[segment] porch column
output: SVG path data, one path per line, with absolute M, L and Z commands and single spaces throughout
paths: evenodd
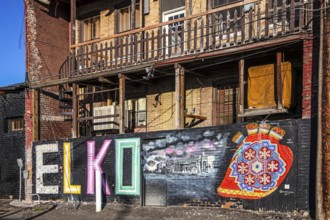
M 283 53 L 279 52 L 277 54 L 277 63 L 276 67 L 277 79 L 277 109 L 282 109 L 282 79 L 281 74 L 282 76 L 281 70 L 282 54 Z
M 243 59 L 242 58 L 239 62 L 239 88 L 240 92 L 239 107 L 239 114 L 244 114 L 244 99 L 245 95 L 244 82 L 244 70 L 245 60 Z M 241 117 L 241 121 L 243 121 L 243 117 Z
M 184 112 L 185 102 L 185 83 L 184 78 L 185 80 L 184 73 L 184 68 L 179 64 L 175 64 L 175 93 L 176 121 L 176 129 L 182 129 L 184 128 L 185 118 Z
M 120 134 L 124 134 L 125 132 L 125 82 L 126 78 L 124 75 L 120 74 L 118 75 L 119 79 L 119 132 Z
M 78 85 L 74 83 L 72 87 L 73 88 L 72 95 L 72 128 L 72 138 L 77 138 L 78 136 L 78 99 L 77 92 L 79 87 Z
M 136 0 L 131 0 L 131 29 L 135 29 L 136 13 Z
M 76 42 L 76 0 L 70 0 L 71 2 L 71 6 L 70 4 L 71 12 L 70 11 L 71 20 L 70 18 L 71 24 L 71 45 L 75 44 Z

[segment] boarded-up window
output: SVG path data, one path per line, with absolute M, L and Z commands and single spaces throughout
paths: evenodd
M 95 16 L 97 17 L 94 17 L 83 20 L 83 40 L 86 41 L 95 39 L 100 37 L 100 16 Z
M 273 64 L 258 66 L 252 67 L 248 69 L 248 108 L 261 108 L 274 107 L 276 106 L 275 99 L 275 77 L 274 73 L 275 69 Z M 283 62 L 281 67 L 282 73 L 282 105 L 287 108 L 289 108 L 291 104 L 292 76 L 291 63 L 287 62 Z

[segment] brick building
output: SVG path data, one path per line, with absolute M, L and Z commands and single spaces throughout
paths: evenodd
M 0 197 L 8 199 L 10 195 L 14 198 L 18 198 L 19 192 L 19 168 L 17 162 L 18 158 L 24 159 L 25 155 L 24 147 L 25 145 L 25 129 L 24 125 L 25 99 L 25 91 L 26 85 L 25 83 L 21 83 L 0 88 Z
M 25 0 L 27 67 L 30 89 L 26 97 L 26 160 L 30 174 L 28 192 L 43 192 L 46 198 L 61 198 L 68 193 L 69 185 L 66 171 L 52 164 L 62 162 L 62 145 L 67 138 L 73 146 L 73 163 L 79 171 L 71 173 L 73 182 L 86 182 L 84 178 L 85 151 L 77 149 L 90 138 L 99 143 L 106 140 L 96 136 L 102 136 L 116 139 L 116 151 L 121 145 L 120 138 L 138 138 L 144 153 L 140 165 L 132 152 L 122 153 L 131 159 L 111 158 L 117 161 L 125 161 L 122 169 L 132 169 L 144 165 L 143 177 L 136 183 L 137 176 L 120 170 L 109 171 L 112 176 L 129 184 L 137 183 L 141 188 L 142 193 L 135 188 L 133 201 L 143 204 L 179 204 L 191 202 L 195 199 L 225 205 L 227 197 L 239 199 L 233 203 L 249 208 L 263 208 L 273 210 L 313 209 L 313 183 L 307 177 L 314 168 L 315 159 L 310 147 L 314 144 L 312 120 L 316 117 L 315 105 L 311 99 L 316 96 L 315 81 L 317 77 L 318 62 L 317 43 L 313 35 L 319 31 L 317 25 L 318 18 L 312 11 L 319 6 L 312 1 L 273 1 L 263 0 L 255 1 L 179 0 L 118 0 L 114 1 L 64 0 Z M 270 162 L 248 159 L 245 165 L 251 163 L 252 174 L 237 174 L 234 149 L 251 138 L 258 143 L 281 141 L 282 137 L 287 146 L 272 155 L 287 158 L 278 160 L 283 169 L 270 177 L 265 170 Z M 213 195 L 200 194 L 190 197 L 183 193 L 182 199 L 175 198 L 175 186 L 179 178 L 173 174 L 163 186 L 164 176 L 154 177 L 169 173 L 174 165 L 180 174 L 198 174 L 202 180 L 209 168 L 216 175 L 215 182 L 192 181 L 195 185 L 200 184 L 211 190 Z M 54 156 L 45 157 L 51 167 L 48 172 L 63 173 L 64 178 L 53 174 L 42 180 L 39 167 L 34 164 L 47 165 L 42 156 L 44 152 L 53 152 Z M 151 201 L 154 188 L 163 189 L 162 201 Z M 178 155 L 208 160 L 190 159 L 185 162 L 170 164 Z M 250 201 L 275 190 L 274 185 L 282 187 L 265 200 Z M 274 199 L 292 202 L 281 207 L 270 202 Z M 274 180 L 262 187 L 261 174 Z M 110 199 L 121 199 L 122 188 L 117 187 L 118 197 L 111 194 Z M 88 197 L 91 188 L 87 187 L 87 191 L 71 193 Z M 228 144 L 225 152 L 219 151 L 222 142 Z M 152 154 L 158 155 L 166 161 L 158 162 Z M 48 187 L 51 181 L 58 183 L 55 188 Z M 234 190 L 234 185 L 242 179 L 243 183 Z M 196 140 L 188 136 L 189 132 L 196 135 Z M 224 174 L 228 166 L 232 173 Z M 249 184 L 243 181 L 251 176 Z M 275 125 L 285 127 L 284 132 Z M 226 183 L 232 178 L 236 178 L 234 182 Z M 241 135 L 235 135 L 236 131 L 242 131 Z M 204 166 L 193 164 L 206 162 Z M 218 191 L 212 189 L 221 184 Z M 246 127 L 247 131 L 243 132 L 241 127 Z M 159 148 L 167 151 L 153 151 Z M 261 151 L 251 148 L 251 152 Z

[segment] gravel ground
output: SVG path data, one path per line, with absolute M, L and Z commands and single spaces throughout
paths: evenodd
M 121 220 L 142 220 L 190 219 L 198 220 L 229 219 L 233 220 L 250 219 L 260 220 L 267 219 L 283 219 L 294 220 L 303 219 L 310 220 L 306 213 L 301 213 L 297 212 L 289 213 L 265 212 L 248 211 L 246 210 L 199 207 L 170 206 L 168 207 L 143 207 L 139 206 L 125 205 L 114 203 L 107 204 L 101 212 L 95 214 L 95 205 L 90 203 L 77 204 L 67 203 L 45 203 L 32 208 L 21 208 L 11 207 L 5 202 L 0 202 L 0 219 L 17 219 L 55 220 L 88 220 L 98 219 Z

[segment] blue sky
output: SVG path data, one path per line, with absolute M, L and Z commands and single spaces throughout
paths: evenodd
M 0 25 L 1 29 L 0 40 L 0 86 L 4 86 L 21 82 L 25 81 L 25 47 L 24 22 L 24 0 L 3 0 L 0 9 Z

